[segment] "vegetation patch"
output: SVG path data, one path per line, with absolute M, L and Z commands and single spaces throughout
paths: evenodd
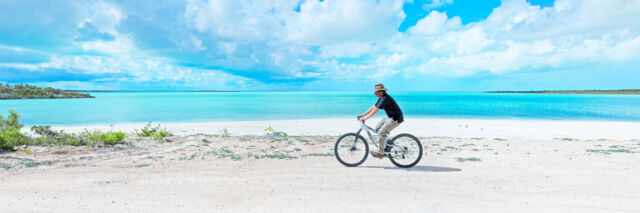
M 30 145 L 31 141 L 31 137 L 19 131 L 25 126 L 18 121 L 19 117 L 20 117 L 16 111 L 10 109 L 8 117 L 5 120 L 1 114 L 0 117 L 0 150 L 13 150 L 14 146 Z
M 446 146 L 442 148 L 441 147 L 440 151 L 445 152 L 449 150 L 457 150 L 458 148 L 451 146 Z
M 225 158 L 229 157 L 231 159 L 236 161 L 241 160 L 242 160 L 242 156 L 238 154 L 236 154 L 232 151 L 225 148 L 220 148 L 222 149 L 219 149 L 205 153 L 208 155 L 213 155 L 218 157 L 219 158 Z
M 150 122 L 138 132 L 138 130 L 136 130 L 136 135 L 143 137 L 148 137 L 156 139 L 162 139 L 167 136 L 169 136 L 169 132 L 165 129 L 161 129 L 159 124 L 155 126 L 152 125 L 152 122 Z
M 297 158 L 299 157 L 290 155 L 287 153 L 283 153 L 276 151 L 275 153 L 271 154 L 259 155 L 255 155 L 254 158 L 259 159 L 263 158 L 280 159 L 299 159 Z
M 0 163 L 0 168 L 4 169 L 8 169 L 12 167 L 8 164 L 2 163 Z
M 270 125 L 269 127 L 265 129 L 266 134 L 267 136 L 276 137 L 284 138 L 288 137 L 288 134 L 286 132 L 280 131 L 275 131 Z
M 46 160 L 44 161 L 39 161 L 41 162 L 33 161 L 23 161 L 18 164 L 20 164 L 24 165 L 25 168 L 30 168 L 37 167 L 41 165 L 51 165 L 54 163 L 51 161 Z
M 467 158 L 457 157 L 459 158 L 454 158 L 459 162 L 463 162 L 470 161 L 477 162 L 481 161 L 481 159 L 476 157 L 471 157 Z
M 568 141 L 578 141 L 578 139 L 570 138 L 553 138 L 557 140 Z
M 301 156 L 306 156 L 321 157 L 331 157 L 335 156 L 334 153 L 328 152 L 330 153 L 315 153 L 305 154 Z
M 147 167 L 151 165 L 147 163 L 145 163 L 137 165 L 138 168 Z
M 620 148 L 616 149 L 590 149 L 586 150 L 587 152 L 598 153 L 606 154 L 617 153 L 635 153 L 635 152 L 628 149 Z
M 39 145 L 60 147 L 65 145 L 94 147 L 111 146 L 118 144 L 125 144 L 126 134 L 122 132 L 102 132 L 98 130 L 91 132 L 85 129 L 82 133 L 66 133 L 63 131 L 58 131 L 52 130 L 50 126 L 35 126 L 31 127 L 32 133 L 33 131 L 35 138 L 20 131 L 25 126 L 19 122 L 20 115 L 15 111 L 9 111 L 9 115 L 5 120 L 0 114 L 0 150 L 12 150 L 17 146 L 24 146 Z M 29 151 L 30 149 L 26 148 L 25 151 Z
M 50 129 L 50 126 L 34 126 L 31 129 L 36 135 L 40 136 L 33 139 L 33 143 L 30 145 L 44 145 L 53 146 L 51 145 L 59 146 L 66 145 L 77 146 L 96 147 L 111 146 L 119 144 L 125 144 L 126 134 L 120 131 L 114 132 L 103 132 L 99 130 L 91 131 L 85 130 L 79 133 L 66 133 L 63 131 L 55 131 Z
M 73 91 L 67 90 L 55 89 L 50 87 L 44 88 L 40 88 L 32 85 L 26 84 L 15 84 L 12 86 L 8 84 L 4 84 L 0 83 L 0 99 L 44 99 L 67 98 L 95 98 L 85 93 L 80 93 Z

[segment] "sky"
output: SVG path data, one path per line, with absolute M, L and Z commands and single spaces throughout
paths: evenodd
M 60 0 L 54 1 L 0 0 L 0 83 L 22 83 L 68 89 L 101 90 L 225 90 L 248 91 L 368 91 L 377 83 L 384 83 L 391 91 L 480 91 L 505 90 L 616 89 L 640 88 L 640 1 L 634 0 L 344 0 L 270 0 L 94 1 Z

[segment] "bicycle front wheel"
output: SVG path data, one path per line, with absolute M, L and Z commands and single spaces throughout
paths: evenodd
M 338 161 L 344 165 L 348 167 L 354 167 L 359 165 L 363 163 L 366 159 L 368 155 L 369 149 L 368 145 L 365 140 L 362 136 L 355 133 L 347 133 L 343 135 L 336 141 L 334 149 L 335 155 Z
M 392 147 L 389 156 L 391 162 L 398 167 L 409 168 L 415 166 L 421 159 L 423 153 L 423 149 L 422 145 L 418 139 L 414 136 L 410 134 L 404 133 L 396 136 L 391 140 Z

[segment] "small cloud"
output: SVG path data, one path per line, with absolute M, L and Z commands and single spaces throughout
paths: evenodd
M 453 0 L 431 0 L 431 2 L 427 3 L 424 4 L 423 7 L 424 10 L 429 11 L 433 10 L 433 9 L 441 7 L 445 5 L 452 4 L 453 2 Z
M 91 23 L 89 22 L 85 22 L 85 23 L 81 25 L 78 29 L 78 35 L 77 35 L 75 40 L 80 42 L 85 41 L 100 40 L 107 41 L 111 41 L 116 40 L 114 36 L 108 33 L 104 32 L 102 32 Z

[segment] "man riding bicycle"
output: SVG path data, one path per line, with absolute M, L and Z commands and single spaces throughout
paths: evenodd
M 378 138 L 377 138 L 379 146 L 378 152 L 371 151 L 371 154 L 375 157 L 382 159 L 384 155 L 386 143 L 386 139 L 390 132 L 398 126 L 403 122 L 403 114 L 401 110 L 395 101 L 391 96 L 386 93 L 387 90 L 382 83 L 374 85 L 374 94 L 379 98 L 375 105 L 369 108 L 364 114 L 360 115 L 360 120 L 364 122 L 375 115 L 381 108 L 387 113 L 387 117 L 382 119 L 376 126 L 376 130 L 378 133 Z

